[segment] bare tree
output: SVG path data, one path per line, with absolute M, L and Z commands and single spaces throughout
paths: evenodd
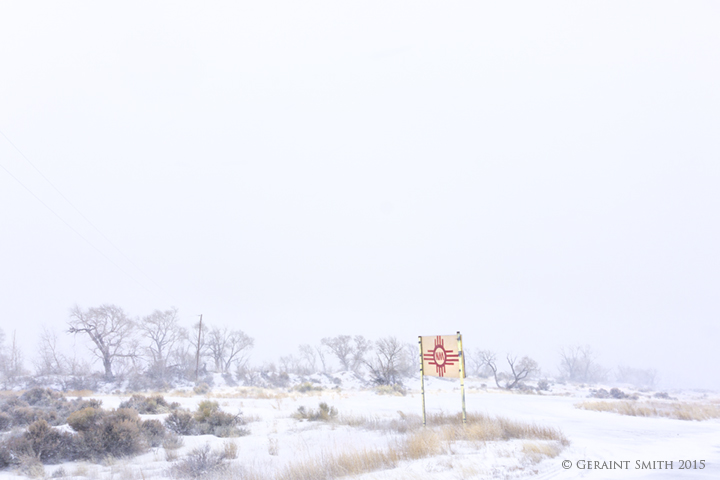
M 303 344 L 299 346 L 300 356 L 302 360 L 303 364 L 303 369 L 305 373 L 315 373 L 317 370 L 317 351 L 308 344 Z
M 326 353 L 324 349 L 322 344 L 315 346 L 315 351 L 316 351 L 322 367 L 322 373 L 327 373 L 327 368 Z
M 214 362 L 216 370 L 223 373 L 228 372 L 233 362 L 242 360 L 244 355 L 251 349 L 254 343 L 253 339 L 240 330 L 233 330 L 231 331 L 226 328 L 221 329 L 214 327 L 208 332 L 207 345 L 208 351 Z
M 559 368 L 561 377 L 570 382 L 592 383 L 602 381 L 607 375 L 607 371 L 596 362 L 596 355 L 589 346 L 572 346 L 560 348 L 560 363 Z
M 227 342 L 227 350 L 226 352 L 223 372 L 228 372 L 233 362 L 240 364 L 243 364 L 247 362 L 250 349 L 254 346 L 254 339 L 250 337 L 241 330 L 234 330 L 230 332 Z
M 352 363 L 351 367 L 353 371 L 357 373 L 364 364 L 365 366 L 365 357 L 372 349 L 372 342 L 361 335 L 356 335 L 354 338 L 354 345 L 352 353 Z
M 510 368 L 510 374 L 506 383 L 505 388 L 510 389 L 514 388 L 529 376 L 539 371 L 538 364 L 532 359 L 526 356 L 522 357 L 518 362 L 517 358 L 508 354 L 506 358 Z
M 214 327 L 209 330 L 207 336 L 207 350 L 215 365 L 215 371 L 221 372 L 224 362 L 224 352 L 226 348 L 227 327 L 224 330 Z
M 488 368 L 492 373 L 496 384 L 498 388 L 502 388 L 499 383 L 498 372 L 496 361 L 496 353 L 486 350 L 482 350 L 478 354 L 479 361 L 482 366 Z
M 539 370 L 536 362 L 527 356 L 523 357 L 518 361 L 517 357 L 507 354 L 506 359 L 510 368 L 510 373 L 498 372 L 498 368 L 496 362 L 496 356 L 493 352 L 487 351 L 481 351 L 479 355 L 483 365 L 488 367 L 492 373 L 498 388 L 512 389 L 520 385 L 522 381 Z M 502 381 L 505 385 L 500 385 Z
M 402 384 L 402 379 L 411 373 L 412 367 L 407 346 L 402 344 L 396 337 L 386 337 L 375 341 L 373 358 L 365 363 L 371 374 L 374 382 L 379 385 L 389 385 Z
M 23 364 L 23 354 L 16 340 L 16 332 L 13 330 L 12 342 L 8 350 L 3 346 L 4 335 L 0 330 L 0 372 L 3 376 L 3 379 L 11 385 L 17 377 L 26 373 Z
M 178 317 L 178 308 L 172 307 L 165 311 L 156 310 L 151 314 L 143 318 L 139 325 L 140 334 L 146 339 L 145 349 L 147 352 L 151 361 L 150 370 L 160 376 L 160 378 L 164 378 L 169 359 L 175 345 L 182 341 L 185 337 L 183 329 L 179 324 Z
M 290 354 L 285 356 L 281 356 L 278 363 L 280 372 L 288 373 L 292 373 L 299 374 L 301 369 L 300 364 L 301 363 L 299 358 L 292 354 Z
M 98 307 L 90 308 L 84 311 L 77 305 L 71 309 L 68 324 L 68 332 L 74 334 L 82 333 L 86 334 L 93 344 L 90 351 L 102 361 L 105 379 L 110 380 L 114 379 L 113 364 L 120 359 L 136 359 L 136 344 L 133 337 L 133 328 L 135 324 L 119 306 L 105 304 Z
M 336 337 L 326 337 L 321 340 L 321 344 L 332 352 L 338 360 L 343 370 L 357 372 L 365 363 L 365 355 L 372 349 L 372 343 L 361 335 L 357 335 L 354 337 L 347 335 L 340 335 Z
M 351 342 L 353 338 L 348 335 L 340 335 L 336 337 L 326 337 L 321 339 L 321 344 L 328 348 L 335 356 L 338 360 L 343 370 L 347 371 L 352 369 L 352 362 L 353 348 Z
M 463 355 L 466 359 L 467 367 L 467 371 L 468 375 L 480 377 L 487 377 L 494 374 L 487 364 L 483 355 L 484 351 L 481 351 L 473 349 L 463 349 Z
M 59 350 L 57 343 L 58 339 L 56 332 L 53 330 L 43 326 L 38 347 L 38 356 L 35 361 L 36 374 L 41 375 L 58 375 L 68 373 L 69 360 Z

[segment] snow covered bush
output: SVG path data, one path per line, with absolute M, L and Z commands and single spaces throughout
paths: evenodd
M 169 430 L 178 435 L 195 435 L 195 421 L 192 414 L 187 411 L 176 410 L 166 417 L 165 422 L 165 427 Z
M 249 434 L 248 430 L 240 427 L 245 424 L 240 413 L 235 415 L 222 411 L 217 402 L 209 400 L 203 400 L 198 406 L 197 410 L 193 413 L 183 410 L 177 410 L 172 412 L 165 420 L 165 427 L 176 434 L 181 435 L 197 435 L 208 434 L 220 437 L 235 437 Z
M 175 409 L 179 408 L 180 405 L 176 402 L 168 403 L 162 395 L 156 395 L 148 397 L 136 394 L 131 396 L 131 398 L 123 402 L 118 406 L 121 408 L 131 408 L 142 414 L 154 414 L 167 413 Z

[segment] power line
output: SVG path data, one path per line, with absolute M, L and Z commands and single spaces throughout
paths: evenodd
M 15 150 L 24 158 L 26 162 L 32 166 L 37 172 L 62 198 L 98 233 L 124 258 L 142 274 L 147 279 L 160 290 L 164 291 L 164 289 L 159 285 L 137 265 L 118 247 L 89 219 L 60 191 L 30 160 L 7 136 L 1 129 L 0 133 Z
M 41 199 L 28 187 L 24 184 L 16 177 L 4 166 L 0 163 L 0 167 L 4 170 L 37 200 L 59 219 L 69 228 L 89 245 L 108 261 L 126 275 L 137 283 L 143 288 L 148 291 L 147 287 L 129 273 L 124 270 L 79 232 L 56 212 Z

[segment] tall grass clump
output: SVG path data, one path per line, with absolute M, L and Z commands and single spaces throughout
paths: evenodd
M 657 402 L 609 401 L 591 401 L 581 403 L 576 405 L 577 408 L 602 412 L 610 412 L 623 415 L 645 417 L 663 417 L 684 420 L 692 420 L 699 421 L 720 418 L 720 405 L 678 402 L 669 403 Z

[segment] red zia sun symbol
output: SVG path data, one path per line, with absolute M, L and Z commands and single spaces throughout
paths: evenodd
M 444 346 L 444 341 L 441 336 L 437 336 L 434 343 L 434 348 L 430 349 L 423 355 L 425 360 L 427 361 L 429 365 L 435 365 L 438 376 L 442 377 L 444 376 L 447 365 L 455 365 L 455 363 L 459 361 L 459 354 L 455 353 L 451 350 L 446 350 Z

